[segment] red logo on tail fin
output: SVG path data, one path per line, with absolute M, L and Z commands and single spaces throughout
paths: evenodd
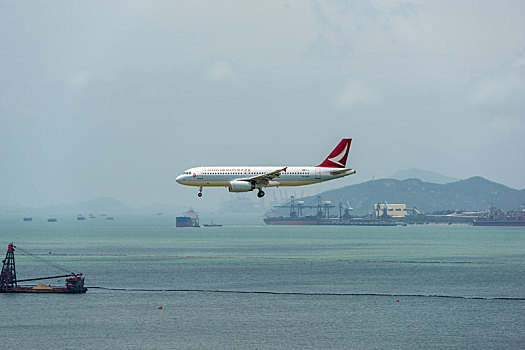
M 345 168 L 352 139 L 342 139 L 340 143 L 336 147 L 330 154 L 318 167 L 341 168 Z

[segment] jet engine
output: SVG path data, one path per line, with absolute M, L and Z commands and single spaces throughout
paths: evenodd
M 239 181 L 235 180 L 230 182 L 229 188 L 229 192 L 246 192 L 251 191 L 255 189 L 255 185 L 250 182 L 246 181 Z

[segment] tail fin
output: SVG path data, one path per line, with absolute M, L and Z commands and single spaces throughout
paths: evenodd
M 345 168 L 350 147 L 352 139 L 351 138 L 347 139 L 342 139 L 341 141 L 324 161 L 316 167 L 342 168 Z

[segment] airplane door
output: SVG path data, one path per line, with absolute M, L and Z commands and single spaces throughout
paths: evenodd
M 200 169 L 197 173 L 197 179 L 203 179 L 203 171 L 201 170 Z
M 319 168 L 315 168 L 315 179 L 321 179 L 321 170 Z

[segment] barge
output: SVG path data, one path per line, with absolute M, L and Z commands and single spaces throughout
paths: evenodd
M 8 250 L 5 258 L 2 262 L 3 264 L 0 276 L 0 293 L 84 293 L 88 290 L 84 285 L 84 279 L 81 273 L 72 273 L 56 276 L 44 277 L 25 279 L 17 279 L 15 264 L 14 254 L 16 246 L 11 243 L 8 246 Z M 49 279 L 55 279 L 58 278 L 66 278 L 66 283 L 65 287 L 54 287 L 41 283 L 35 286 L 31 286 L 19 285 L 20 282 L 25 282 Z

